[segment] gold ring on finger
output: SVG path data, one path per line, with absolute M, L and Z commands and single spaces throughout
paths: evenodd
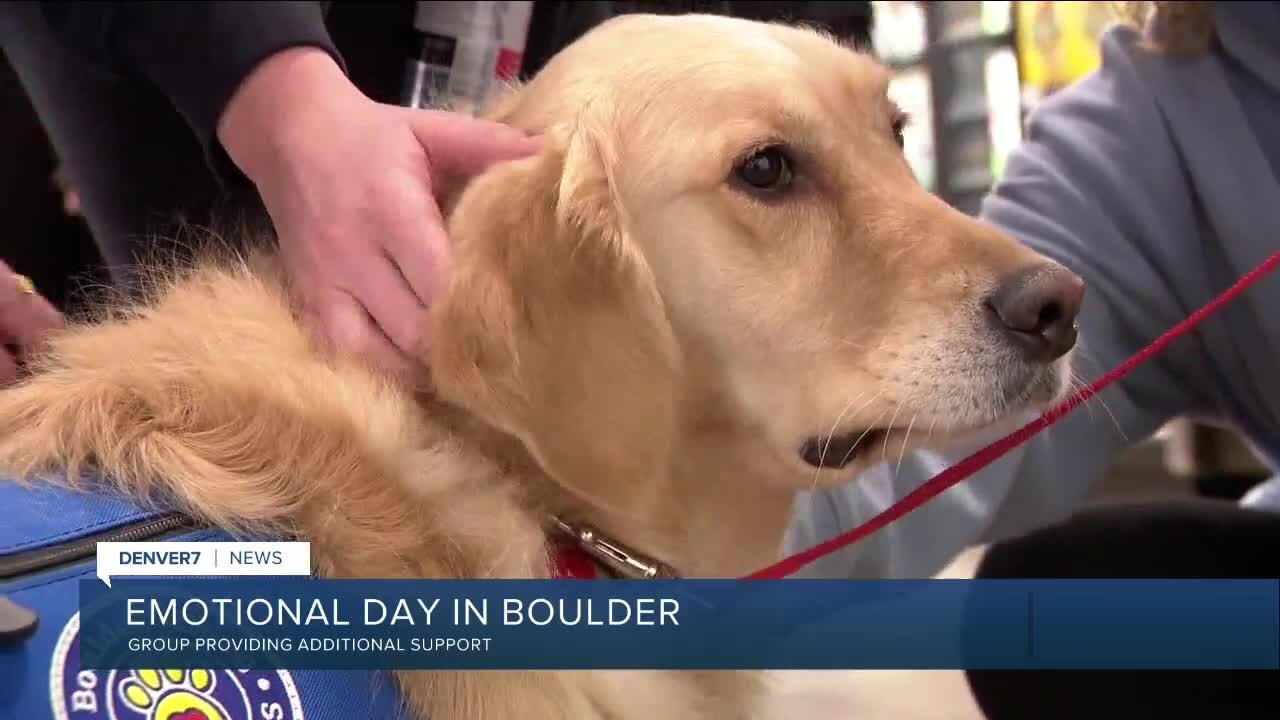
M 21 294 L 30 295 L 36 295 L 36 289 L 33 281 L 27 276 L 20 274 L 15 274 L 14 281 L 17 289 Z

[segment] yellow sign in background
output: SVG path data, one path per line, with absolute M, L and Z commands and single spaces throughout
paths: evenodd
M 1016 3 L 1017 47 L 1023 85 L 1036 88 L 1047 94 L 1078 79 L 1097 68 L 1100 62 L 1099 35 L 1116 17 L 1113 2 L 1068 2 L 1022 1 Z

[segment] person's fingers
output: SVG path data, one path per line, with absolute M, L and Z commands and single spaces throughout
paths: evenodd
M 0 387 L 8 385 L 14 382 L 17 377 L 17 367 L 16 360 L 2 344 L 0 344 Z
M 479 173 L 495 163 L 517 159 L 538 153 L 542 142 L 513 127 L 456 113 L 432 110 L 410 110 L 410 124 L 419 143 L 425 148 L 432 163 L 432 170 L 454 175 L 471 176 Z
M 81 214 L 82 206 L 78 192 L 73 189 L 64 192 L 63 197 L 63 207 L 65 214 L 72 216 L 77 216 Z
M 415 366 L 379 329 L 374 321 L 355 298 L 336 291 L 325 300 L 308 311 L 314 328 L 331 347 L 340 353 L 356 356 L 369 363 L 403 378 L 413 377 Z
M 414 214 L 396 225 L 397 231 L 386 239 L 385 248 L 399 273 L 408 284 L 423 308 L 430 307 L 440 293 L 445 274 L 448 270 L 450 249 L 443 217 L 434 200 L 428 199 L 423 206 L 414 208 Z M 421 328 L 412 328 L 411 333 L 421 333 Z M 415 318 L 415 322 L 420 324 L 422 320 Z
M 29 298 L 30 306 L 29 318 L 30 325 L 20 328 L 20 335 L 17 339 L 25 356 L 29 357 L 45 348 L 47 342 L 53 333 L 64 329 L 65 323 L 63 316 L 47 299 L 39 295 L 34 295 Z
M 432 186 L 457 178 L 474 176 L 494 164 L 536 154 L 542 142 L 513 127 L 452 112 L 429 110 L 408 110 L 411 128 L 429 160 Z M 413 209 L 414 214 L 396 225 L 404 230 L 386 240 L 386 247 L 399 270 L 423 305 L 429 306 L 438 295 L 449 264 L 449 245 L 443 216 L 434 199 L 430 198 Z
M 423 319 L 426 308 L 425 303 L 419 299 L 398 267 L 398 263 L 381 248 L 372 249 L 367 260 L 351 271 L 352 283 L 344 285 L 371 317 L 381 331 L 402 354 L 411 357 L 416 355 L 425 329 Z M 414 245 L 409 241 L 401 241 L 399 245 Z
M 51 332 L 61 329 L 64 325 L 61 313 L 29 285 L 30 281 L 0 267 L 0 340 L 18 345 L 24 354 L 38 350 Z

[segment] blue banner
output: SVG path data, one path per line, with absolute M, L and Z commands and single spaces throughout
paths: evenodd
M 260 578 L 157 580 L 119 578 L 110 589 L 97 580 L 81 581 L 80 657 L 84 668 L 101 670 L 145 667 L 231 669 L 902 669 L 1280 669 L 1280 580 L 897 580 L 421 581 Z

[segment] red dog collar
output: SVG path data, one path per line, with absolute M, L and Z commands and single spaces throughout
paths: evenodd
M 596 564 L 590 556 L 583 550 L 575 545 L 560 543 L 555 546 L 553 552 L 553 579 L 595 579 L 599 577 Z
M 553 541 L 553 554 L 556 577 L 595 578 L 604 575 L 620 578 L 636 579 L 673 578 L 678 576 L 673 569 L 661 562 L 638 553 L 618 542 L 604 536 L 590 526 L 571 524 L 553 515 L 550 519 L 553 532 L 561 537 L 559 541 Z

